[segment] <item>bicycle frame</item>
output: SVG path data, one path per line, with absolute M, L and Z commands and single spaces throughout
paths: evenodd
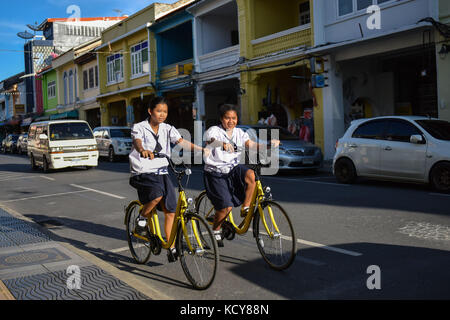
M 179 193 L 176 211 L 173 225 L 172 227 L 170 239 L 167 241 L 164 240 L 162 236 L 157 209 L 155 207 L 152 211 L 149 217 L 147 218 L 151 233 L 156 236 L 160 239 L 162 248 L 169 249 L 174 243 L 178 232 L 178 228 L 181 227 L 185 238 L 187 243 L 190 250 L 193 251 L 193 248 L 189 238 L 188 231 L 186 228 L 186 224 L 184 214 L 188 208 L 188 204 L 185 192 L 179 183 Z M 198 245 L 202 250 L 203 248 L 202 242 L 200 238 L 198 229 L 197 224 L 193 223 L 193 232 Z M 135 237 L 145 241 L 149 241 L 150 240 L 135 233 L 132 233 Z M 130 204 L 130 206 L 134 203 L 138 203 L 140 206 L 139 211 L 142 210 L 143 206 L 139 201 L 135 201 Z
M 261 181 L 258 179 L 256 179 L 256 187 L 254 193 L 252 197 L 251 204 L 249 209 L 249 213 L 245 219 L 237 226 L 234 220 L 232 211 L 231 210 L 226 219 L 226 220 L 232 224 L 235 230 L 238 235 L 242 235 L 248 232 L 251 222 L 254 217 L 255 212 L 255 208 L 257 205 L 260 218 L 268 235 L 272 238 L 274 237 L 274 233 L 270 231 L 269 227 L 268 227 L 262 204 L 265 198 L 265 196 Z M 275 229 L 278 234 L 279 230 L 274 218 L 273 213 L 269 206 L 268 211 L 270 220 Z M 213 208 L 210 210 L 214 210 Z

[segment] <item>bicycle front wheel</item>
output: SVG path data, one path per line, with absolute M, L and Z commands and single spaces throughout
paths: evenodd
M 125 221 L 126 225 L 127 239 L 131 254 L 135 261 L 139 264 L 144 264 L 148 262 L 150 258 L 151 254 L 151 248 L 149 242 L 135 236 L 134 232 L 137 225 L 137 221 L 139 216 L 140 203 L 136 201 L 130 204 L 127 209 L 126 213 L 126 217 Z
M 267 201 L 261 204 L 261 207 L 263 211 L 263 218 L 260 212 L 254 216 L 254 229 L 257 246 L 264 260 L 268 263 L 270 267 L 276 270 L 283 270 L 288 268 L 294 261 L 296 253 L 296 240 L 293 226 L 289 217 L 285 210 L 277 203 L 273 201 Z
M 217 271 L 219 260 L 219 256 L 217 243 L 213 236 L 212 232 L 204 218 L 196 214 L 189 214 L 185 216 L 185 229 L 179 227 L 177 237 L 177 250 L 183 270 L 187 278 L 194 288 L 200 290 L 204 290 L 211 286 Z

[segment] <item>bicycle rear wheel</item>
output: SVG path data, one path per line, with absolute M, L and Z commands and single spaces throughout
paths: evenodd
M 150 258 L 151 254 L 151 250 L 150 243 L 133 235 L 135 229 L 137 225 L 137 220 L 139 216 L 140 203 L 136 201 L 130 204 L 127 209 L 126 213 L 126 217 L 125 221 L 126 225 L 127 239 L 131 254 L 135 261 L 139 264 L 144 264 L 148 262 Z
M 293 226 L 289 217 L 285 210 L 277 203 L 273 201 L 266 201 L 260 205 L 263 210 L 265 225 L 259 212 L 255 215 L 254 226 L 254 230 L 257 246 L 264 260 L 268 263 L 270 267 L 276 270 L 283 270 L 288 268 L 294 261 L 296 253 L 296 240 Z
M 209 199 L 206 194 L 206 191 L 203 191 L 198 197 L 196 201 L 195 207 L 198 214 L 203 217 L 209 222 L 212 223 L 214 219 L 215 212 L 214 207 L 212 203 Z
M 181 226 L 178 230 L 176 247 L 184 273 L 189 281 L 195 289 L 204 290 L 211 286 L 217 271 L 219 260 L 219 256 L 217 243 L 213 236 L 212 232 L 204 218 L 196 214 L 189 214 L 185 216 L 185 235 Z

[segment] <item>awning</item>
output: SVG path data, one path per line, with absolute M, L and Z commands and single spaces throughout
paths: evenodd
M 34 118 L 31 117 L 24 119 L 22 122 L 21 126 L 23 127 L 28 126 L 32 123 L 33 119 Z
M 50 120 L 67 119 L 78 119 L 78 110 L 71 110 L 73 111 L 65 112 L 63 113 L 50 115 Z

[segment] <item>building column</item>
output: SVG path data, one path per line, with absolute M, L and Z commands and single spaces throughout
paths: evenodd
M 241 97 L 241 123 L 246 124 L 253 124 L 257 123 L 258 119 L 258 106 L 261 104 L 258 100 L 258 81 L 260 76 L 249 72 L 244 72 L 241 76 L 241 84 L 245 92 Z
M 110 114 L 109 109 L 107 103 L 103 102 L 99 102 L 101 115 L 101 126 L 109 126 L 111 125 Z
M 197 108 L 197 117 L 194 123 L 194 144 L 199 145 L 203 145 L 203 135 L 205 128 L 206 111 L 205 100 L 205 90 L 204 85 L 198 83 L 195 89 L 196 91 L 196 100 L 194 104 L 194 108 Z
M 445 54 L 439 54 L 440 51 L 444 44 L 436 44 L 436 62 L 437 80 L 438 102 L 438 117 L 443 120 L 450 121 L 450 89 L 449 91 L 450 83 L 450 53 Z M 450 42 L 447 42 L 447 46 L 450 46 Z M 436 37 L 438 40 L 439 34 L 437 34 Z M 440 40 L 444 40 L 441 37 Z
M 340 73 L 337 64 L 332 56 L 327 56 L 323 58 L 328 60 L 325 64 L 325 70 L 329 70 L 326 76 L 328 77 L 328 87 L 321 89 L 322 93 L 321 95 L 323 100 L 322 105 L 323 115 L 322 113 L 323 122 L 322 126 L 323 130 L 323 144 L 322 148 L 325 160 L 329 160 L 334 157 L 336 141 L 344 135 L 345 131 L 344 110 L 343 87 L 342 75 Z

